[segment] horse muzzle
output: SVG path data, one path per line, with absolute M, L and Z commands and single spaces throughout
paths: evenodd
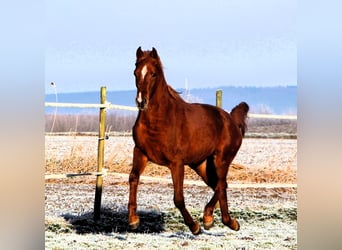
M 136 98 L 136 104 L 139 110 L 145 110 L 147 108 L 148 104 L 148 100 L 146 98 L 142 97 L 142 96 L 141 92 L 139 92 L 137 97 Z

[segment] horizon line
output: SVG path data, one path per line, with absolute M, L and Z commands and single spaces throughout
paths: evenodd
M 249 86 L 251 85 L 239 86 L 233 85 L 229 86 L 223 85 L 224 86 L 207 87 L 203 87 L 187 88 L 183 87 L 175 88 L 176 90 L 179 89 L 186 89 L 190 90 L 203 89 L 216 89 L 218 90 L 224 88 L 284 88 L 299 87 L 296 85 L 285 85 L 265 86 Z M 100 89 L 96 90 L 94 88 L 94 90 L 74 91 L 59 91 L 56 93 L 61 94 L 85 93 L 96 92 L 100 91 Z M 111 92 L 130 91 L 136 91 L 136 89 L 115 89 L 111 90 L 107 88 L 107 92 Z M 54 95 L 56 94 L 54 90 L 51 90 L 51 92 L 45 92 L 45 95 L 50 95 L 50 94 Z

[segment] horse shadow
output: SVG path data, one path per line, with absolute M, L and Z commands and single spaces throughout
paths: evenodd
M 115 232 L 116 233 L 125 233 L 129 232 L 140 233 L 160 233 L 165 231 L 165 225 L 164 214 L 153 210 L 147 211 L 138 211 L 138 215 L 140 216 L 140 224 L 138 228 L 133 231 L 129 228 L 128 223 L 128 210 L 119 211 L 115 211 L 111 209 L 107 208 L 101 208 L 101 214 L 100 219 L 94 221 L 94 215 L 93 211 L 84 213 L 80 215 L 69 214 L 62 214 L 62 216 L 66 222 L 71 224 L 75 230 L 77 234 L 89 234 L 87 233 L 96 234 L 106 234 Z

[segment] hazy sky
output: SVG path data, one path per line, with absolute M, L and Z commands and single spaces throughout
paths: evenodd
M 212 87 L 227 85 L 232 86 L 264 86 L 297 85 L 297 51 L 296 38 L 297 0 L 213 0 L 207 1 L 183 0 L 163 1 L 153 0 L 135 1 L 131 0 L 121 1 L 102 0 L 104 1 L 67 0 L 47 1 L 46 3 L 46 36 L 45 79 L 46 93 L 53 93 L 50 82 L 54 80 L 58 92 L 67 92 L 99 90 L 100 86 L 107 86 L 107 90 L 120 90 L 135 89 L 133 74 L 136 48 L 140 46 L 144 49 L 156 48 L 163 63 L 167 82 L 175 88 L 183 88 L 187 80 L 189 88 Z

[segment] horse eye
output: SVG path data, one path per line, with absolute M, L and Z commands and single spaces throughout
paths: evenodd
M 153 72 L 151 73 L 152 77 L 156 77 L 156 73 Z

